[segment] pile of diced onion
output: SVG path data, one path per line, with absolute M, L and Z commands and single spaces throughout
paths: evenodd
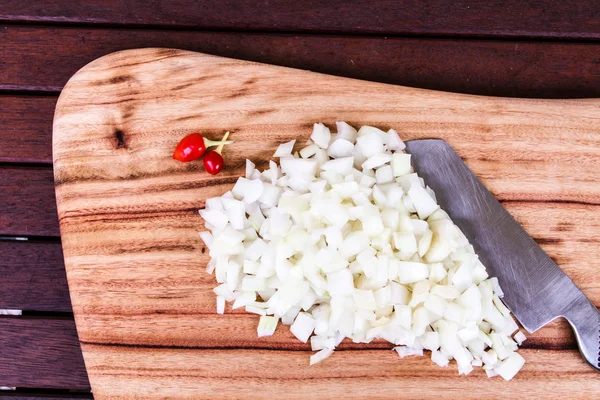
M 272 335 L 279 324 L 290 325 L 291 333 L 317 351 L 310 359 L 311 365 L 327 358 L 346 337 L 357 343 L 368 343 L 377 338 L 389 341 L 400 356 L 423 355 L 423 349 L 431 351 L 432 362 L 446 367 L 452 359 L 456 360 L 460 374 L 469 374 L 475 366 L 482 366 L 489 377 L 500 375 L 508 381 L 521 369 L 525 360 L 515 352 L 525 337 L 500 299 L 502 292 L 495 278 L 489 279 L 485 268 L 462 232 L 437 204 L 434 192 L 413 172 L 410 155 L 403 152 L 405 146 L 395 130 L 386 132 L 366 125 L 357 130 L 343 122 L 337 122 L 337 135 L 320 123 L 316 124 L 306 147 L 293 154 L 295 141 L 281 144 L 274 155 L 280 162 L 271 161 L 269 168 L 261 172 L 247 159 L 246 177 L 240 177 L 232 190 L 219 197 L 208 199 L 200 213 L 209 231 L 200 234 L 212 256 L 206 271 L 216 274 L 217 312 L 223 314 L 226 302 L 233 302 L 232 309 L 244 307 L 246 311 L 260 315 L 258 337 Z

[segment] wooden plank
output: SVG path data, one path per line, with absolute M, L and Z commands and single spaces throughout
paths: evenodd
M 85 399 L 94 399 L 92 394 L 86 395 L 68 394 L 70 393 L 58 394 L 38 392 L 29 394 L 25 393 L 23 394 L 17 393 L 10 395 L 7 393 L 2 393 L 0 390 L 0 399 L 5 400 L 52 400 Z
M 72 310 L 66 281 L 61 246 L 57 243 L 0 242 L 0 252 L 3 256 L 3 260 L 0 264 L 0 272 L 5 278 L 0 296 L 0 309 L 20 309 L 40 311 L 68 312 Z M 256 338 L 255 332 L 257 317 L 242 314 L 240 310 L 235 311 L 236 316 L 224 317 L 215 315 L 214 303 L 202 304 L 202 309 L 190 315 L 188 329 L 196 331 L 192 336 L 194 340 L 189 342 L 187 329 L 181 331 L 176 340 L 177 345 L 184 346 L 201 345 L 205 339 L 217 346 L 259 346 L 261 341 Z M 130 344 L 156 344 L 161 331 L 167 331 L 172 318 L 173 309 L 163 309 L 163 313 L 158 315 L 133 306 L 141 315 L 132 315 L 131 311 L 125 310 L 120 312 L 128 315 L 121 319 L 103 315 L 94 315 L 90 323 L 95 326 L 83 339 L 92 342 L 100 342 L 119 343 L 123 319 L 128 322 L 135 318 L 142 324 L 151 317 L 154 321 L 151 329 L 133 333 L 126 342 Z M 600 289 L 593 284 L 599 279 L 594 276 L 583 276 L 579 271 L 579 260 L 594 253 L 594 244 L 586 241 L 568 242 L 558 245 L 551 239 L 561 233 L 552 228 L 565 225 L 558 221 L 558 225 L 548 224 L 549 235 L 537 240 L 546 241 L 543 245 L 550 254 L 556 254 L 557 260 L 564 270 L 583 288 L 585 292 L 596 304 L 600 305 Z M 525 347 L 563 349 L 572 348 L 576 346 L 570 327 L 563 321 L 557 321 L 528 337 Z M 243 336 L 247 338 L 243 343 L 236 342 L 230 343 L 228 337 L 221 332 L 234 324 L 245 332 Z M 284 329 L 279 331 L 275 338 L 280 346 L 294 344 L 288 331 Z M 523 215 L 517 214 L 522 223 L 528 217 L 535 220 L 549 211 L 541 207 L 538 213 L 527 212 Z M 209 293 L 214 284 L 208 276 L 198 286 L 198 291 Z M 581 233 L 574 229 L 569 235 L 584 236 L 585 232 Z M 297 348 L 306 348 L 300 344 L 297 344 Z M 376 347 L 388 347 L 385 343 Z M 269 345 L 274 345 L 274 341 L 268 341 Z
M 85 367 L 82 362 L 73 322 L 69 320 L 36 319 L 20 317 L 22 318 L 0 318 L 0 330 L 3 340 L 0 344 L 2 367 L 2 384 L 12 386 L 67 388 L 85 389 L 87 384 Z M 222 336 L 217 342 L 211 342 L 216 346 L 222 344 L 225 348 L 270 349 L 276 348 L 308 351 L 309 347 L 291 339 L 288 328 L 278 330 L 276 337 L 260 340 L 255 338 L 254 343 L 237 343 L 229 340 L 222 335 L 232 326 L 239 325 L 244 331 L 249 322 L 255 330 L 256 316 L 242 314 L 234 316 L 220 316 L 214 315 L 208 318 L 201 316 L 196 317 L 201 322 L 206 323 L 209 330 Z M 389 343 L 377 342 L 369 345 L 348 343 L 341 344 L 340 350 L 390 349 Z M 530 338 L 523 347 L 527 348 L 536 348 L 535 339 Z M 219 333 L 213 324 L 217 319 L 221 320 Z M 0 392 L 0 398 L 5 399 L 6 393 Z M 285 339 L 288 344 L 282 344 L 279 339 Z M 197 332 L 206 335 L 202 329 Z M 25 398 L 37 398 L 34 396 L 25 396 Z
M 206 274 L 202 268 L 209 260 L 195 234 L 202 222 L 193 220 L 193 212 L 188 216 L 177 218 L 170 217 L 169 228 L 158 232 L 150 228 L 159 223 L 157 217 L 148 217 L 147 221 L 116 221 L 110 225 L 110 233 L 104 240 L 98 241 L 97 232 L 79 232 L 77 241 L 71 249 L 78 262 L 77 274 L 71 277 L 71 283 L 76 289 L 75 313 L 85 314 L 86 329 L 80 333 L 81 339 L 88 342 L 145 345 L 161 345 L 166 342 L 179 346 L 219 346 L 254 347 L 266 342 L 272 347 L 305 348 L 294 340 L 286 329 L 269 339 L 256 339 L 257 316 L 244 316 L 242 309 L 234 310 L 235 317 L 216 316 L 215 300 L 212 290 L 216 284 L 213 277 Z M 596 234 L 600 229 L 600 207 L 577 204 L 566 204 L 505 202 L 505 206 L 546 251 L 596 305 L 600 306 L 600 243 Z M 529 347 L 562 349 L 575 347 L 575 341 L 570 326 L 560 319 L 530 336 L 526 343 Z M 147 235 L 133 235 L 127 231 L 135 223 L 138 228 L 148 231 Z M 127 271 L 136 277 L 132 280 L 116 276 L 115 270 Z M 94 223 L 94 219 L 82 218 L 77 225 L 85 226 Z M 94 260 L 100 253 L 104 268 L 100 270 Z M 103 297 L 97 297 L 96 289 L 103 286 Z M 165 253 L 164 257 L 156 258 L 152 251 Z M 235 326 L 235 338 L 227 331 Z M 139 252 L 147 253 L 146 257 L 136 257 Z M 573 220 L 586 222 L 586 224 L 572 224 Z M 169 329 L 178 323 L 179 330 Z M 185 241 L 177 240 L 178 236 L 185 236 Z M 149 259 L 157 260 L 155 264 L 149 263 Z M 188 255 L 189 249 L 197 249 Z M 168 285 L 164 276 L 169 276 Z M 156 264 L 160 265 L 158 274 Z
M 427 39 L 327 36 L 147 30 L 128 29 L 122 30 L 46 27 L 9 26 L 1 27 L 0 52 L 3 56 L 0 63 L 3 73 L 0 77 L 0 90 L 28 90 L 59 91 L 71 75 L 88 62 L 113 51 L 141 47 L 166 47 L 179 48 L 304 69 L 367 80 L 455 92 L 502 96 L 563 98 L 576 97 L 600 97 L 600 76 L 597 72 L 597 56 L 600 52 L 600 43 L 584 43 Z
M 172 398 L 251 398 L 272 396 L 290 399 L 327 399 L 342 393 L 347 399 L 364 399 L 367 392 L 370 398 L 438 399 L 445 394 L 455 395 L 465 399 L 495 398 L 500 392 L 504 398 L 521 398 L 524 394 L 533 398 L 562 399 L 590 399 L 600 391 L 600 381 L 596 372 L 585 363 L 576 351 L 522 350 L 522 354 L 528 360 L 520 374 L 508 384 L 499 377 L 488 379 L 482 370 L 473 371 L 468 377 L 458 377 L 455 367 L 443 368 L 436 366 L 426 357 L 410 357 L 400 360 L 395 352 L 387 350 L 357 351 L 339 351 L 320 364 L 309 367 L 308 360 L 311 352 L 299 351 L 239 350 L 210 350 L 156 349 L 83 345 L 90 374 L 96 378 L 93 388 L 95 398 L 128 399 L 135 397 L 147 399 Z
M 0 242 L 0 251 L 4 258 L 0 265 L 0 273 L 6 277 L 0 297 L 0 309 L 24 309 L 28 310 L 69 312 L 71 309 L 60 244 L 50 243 Z M 225 317 L 215 315 L 214 301 L 200 304 L 200 309 L 190 314 L 186 329 L 181 330 L 171 341 L 179 346 L 201 346 L 204 341 L 220 347 L 257 347 L 266 342 L 255 337 L 255 330 L 258 317 L 244 314 L 238 309 L 234 315 Z M 131 333 L 125 344 L 150 345 L 160 343 L 161 332 L 167 332 L 176 309 L 168 307 L 161 301 L 162 312 L 141 309 L 137 303 L 128 309 L 121 308 L 122 318 L 101 314 L 90 317 L 90 323 L 94 327 L 81 339 L 92 342 L 120 343 L 123 325 L 136 319 L 143 325 L 152 319 L 151 329 Z M 600 290 L 592 283 L 599 281 L 597 276 L 582 276 L 578 271 L 579 260 L 594 251 L 586 241 L 556 245 L 550 239 L 559 232 L 551 230 L 546 245 L 556 248 L 549 254 L 558 254 L 557 258 L 562 267 L 575 281 L 584 286 L 584 291 L 595 303 L 600 305 Z M 570 327 L 563 321 L 557 321 L 529 336 L 525 346 L 535 348 L 569 349 L 576 346 Z M 268 340 L 267 345 L 280 347 L 284 346 L 302 349 L 307 347 L 294 341 L 286 329 L 281 329 L 274 338 Z M 231 342 L 228 336 L 222 333 L 232 326 L 237 326 L 245 340 Z M 197 291 L 209 293 L 214 285 L 211 277 L 206 276 L 197 287 Z M 119 305 L 117 297 L 109 312 L 115 313 Z M 388 348 L 388 344 L 378 343 L 377 348 Z M 189 331 L 193 331 L 193 340 L 189 340 Z M 534 221 L 539 216 L 528 213 Z M 547 209 L 540 209 L 540 214 L 547 213 Z M 579 235 L 578 231 L 573 231 L 572 235 Z M 182 298 L 174 294 L 173 299 Z M 522 222 L 523 217 L 517 216 Z
M 0 342 L 0 360 L 3 366 L 2 384 L 12 386 L 64 388 L 84 390 L 87 388 L 86 371 L 82 361 L 73 322 L 69 320 L 59 319 L 36 319 L 20 317 L 22 318 L 0 318 L 0 333 L 4 339 Z M 350 343 L 344 343 L 341 348 L 346 350 L 357 349 L 364 351 L 351 353 L 358 354 L 366 352 L 365 348 L 389 349 L 389 344 L 377 343 L 369 345 L 358 345 Z M 0 398 L 8 400 L 14 398 L 36 399 L 43 396 L 39 395 L 19 393 L 18 397 L 0 391 Z M 50 399 L 77 398 L 88 398 L 89 396 L 80 394 L 55 396 L 50 393 Z M 309 353 L 305 345 L 297 345 L 287 348 L 298 350 L 307 361 Z M 243 324 L 253 316 L 246 315 L 237 315 L 234 324 Z M 263 341 L 257 345 L 256 350 L 271 348 L 271 343 Z M 429 369 L 436 369 L 427 361 L 422 366 Z M 223 341 L 229 347 L 235 347 L 235 343 Z M 252 347 L 241 345 L 251 351 Z M 226 318 L 214 315 L 214 318 Z M 197 350 L 188 350 L 200 354 Z M 394 360 L 400 363 L 405 361 Z M 289 337 L 289 332 L 284 335 Z M 155 348 L 148 351 L 154 352 Z M 163 350 L 155 350 L 159 353 Z M 292 354 L 289 351 L 283 353 Z
M 93 395 L 89 393 L 75 391 L 63 390 L 39 389 L 20 389 L 14 390 L 0 391 L 0 399 L 5 400 L 51 400 L 84 399 L 93 399 Z
M 2 385 L 29 387 L 67 388 L 85 390 L 88 386 L 85 367 L 83 364 L 73 322 L 66 319 L 38 319 L 22 317 L 16 318 L 5 318 L 0 318 L 0 333 L 3 339 L 0 343 L 0 360 L 2 364 Z M 255 325 L 256 315 L 235 315 L 235 320 L 231 320 L 232 316 L 212 316 L 212 320 L 220 318 L 224 322 L 235 325 L 241 324 L 243 330 L 252 318 Z M 389 349 L 391 345 L 380 342 L 368 345 L 359 345 L 345 342 L 340 348 L 346 350 Z M 289 340 L 289 345 L 281 346 L 282 349 L 298 350 L 308 357 L 307 346 Z M 257 340 L 254 349 L 268 349 L 277 341 L 269 338 L 261 341 Z M 287 329 L 279 329 L 277 335 L 289 339 L 290 335 Z M 221 338 L 227 348 L 236 347 L 236 343 Z M 253 349 L 246 343 L 237 343 L 238 347 Z M 0 392 L 0 398 L 5 399 L 4 394 L 11 398 L 10 393 Z M 535 348 L 530 339 L 524 347 Z M 38 398 L 35 396 L 27 396 L 24 398 Z M 206 325 L 212 330 L 212 325 Z M 66 398 L 57 396 L 52 398 Z
M 91 312 L 95 317 L 121 315 L 127 316 L 138 315 L 155 318 L 157 314 L 199 314 L 216 312 L 212 290 L 215 285 L 214 277 L 205 273 L 203 267 L 209 260 L 208 254 L 202 251 L 203 245 L 197 238 L 196 232 L 202 229 L 202 222 L 191 213 L 176 217 L 169 215 L 162 217 L 156 214 L 145 216 L 128 216 L 121 220 L 111 221 L 105 220 L 107 236 L 99 236 L 97 231 L 87 232 L 75 229 L 80 226 L 98 223 L 98 219 L 90 216 L 74 219 L 73 232 L 77 232 L 77 241 L 71 242 L 68 237 L 62 239 L 66 250 L 76 258 L 78 274 L 70 277 L 70 283 L 78 291 L 74 308 L 76 312 Z M 568 205 L 558 206 L 541 203 L 514 204 L 508 202 L 507 208 L 540 243 L 542 247 L 574 281 L 595 304 L 600 305 L 600 243 L 595 233 L 600 229 L 600 206 Z M 118 335 L 115 331 L 122 322 L 126 326 L 130 321 L 126 319 L 122 321 L 115 320 L 111 329 L 93 330 L 92 335 Z M 115 269 L 136 274 L 136 279 L 131 282 L 127 278 L 121 279 L 114 274 Z M 98 298 L 94 292 L 98 285 L 105 287 L 107 296 Z M 125 284 L 144 296 L 132 296 L 132 292 L 121 290 Z M 160 222 L 166 229 L 153 231 L 150 227 Z M 96 268 L 95 258 L 102 256 L 102 269 Z M 143 234 L 129 232 L 134 228 L 148 231 Z M 574 218 L 587 224 L 569 225 Z M 157 258 L 157 266 L 147 262 L 152 258 Z M 167 283 L 162 279 L 166 274 L 172 279 Z M 141 252 L 146 253 L 145 257 L 136 257 Z M 86 307 L 93 302 L 94 310 Z M 169 295 L 162 294 L 162 290 L 167 290 Z M 581 260 L 589 260 L 583 266 Z M 563 229 L 571 229 L 567 234 Z M 118 267 L 126 263 L 128 267 Z M 178 265 L 174 271 L 172 265 Z M 181 285 L 183 279 L 187 284 Z
M 31 236 L 59 236 L 55 197 L 53 187 L 53 174 L 51 168 L 1 167 L 0 172 L 0 193 L 2 193 L 2 201 L 0 205 L 0 235 Z
M 51 140 L 52 119 L 57 98 L 53 96 L 0 96 L 0 104 L 2 108 L 0 115 L 0 156 L 0 162 L 18 163 L 17 162 L 50 164 L 52 159 Z
M 96 397 L 141 395 L 131 389 L 153 391 L 159 383 L 163 392 L 179 397 L 194 397 L 196 388 L 230 390 L 228 382 L 194 373 L 194 365 L 182 361 L 194 354 L 218 374 L 229 373 L 221 366 L 233 362 L 227 355 L 235 351 L 261 368 L 268 354 L 288 356 L 288 349 L 299 346 L 286 329 L 271 338 L 256 339 L 256 317 L 243 315 L 215 316 L 214 279 L 202 271 L 209 258 L 197 235 L 203 224 L 197 212 L 207 198 L 224 193 L 243 172 L 245 156 L 264 166 L 279 143 L 295 138 L 301 144 L 312 133 L 312 122 L 344 120 L 386 128 L 397 127 L 405 139 L 436 137 L 447 140 L 481 179 L 515 214 L 544 246 L 552 245 L 551 256 L 572 261 L 586 292 L 596 301 L 600 282 L 597 266 L 573 262 L 571 240 L 591 240 L 585 260 L 597 258 L 599 249 L 596 238 L 600 225 L 600 182 L 595 174 L 600 156 L 599 100 L 561 101 L 475 97 L 364 82 L 169 49 L 146 49 L 110 55 L 81 69 L 69 82 L 58 103 L 54 122 L 53 153 L 63 248 L 75 314 Z M 211 139 L 228 129 L 237 142 L 224 151 L 228 166 L 219 176 L 209 176 L 198 163 L 178 163 L 171 158 L 173 148 L 183 134 L 200 128 Z M 564 353 L 550 365 L 546 352 L 525 352 L 535 371 L 512 384 L 515 392 L 526 392 L 543 364 L 559 380 L 591 372 L 574 353 Z M 392 394 L 395 384 L 377 369 L 386 363 L 370 352 L 355 352 L 363 370 L 379 371 L 376 376 L 362 375 L 367 383 L 361 389 L 379 385 L 382 395 Z M 273 388 L 289 386 L 283 376 L 292 375 L 298 387 L 311 387 L 311 376 L 296 372 L 302 368 L 297 352 L 286 362 L 277 360 L 273 365 L 283 369 L 278 380 L 265 373 Z M 343 371 L 339 357 L 326 372 L 331 387 L 356 377 L 356 369 Z M 430 383 L 431 370 L 414 375 L 415 365 L 403 364 L 393 367 L 421 388 Z M 552 346 L 566 338 L 564 325 L 557 325 L 529 342 Z M 227 348 L 215 360 L 187 350 L 187 346 Z M 151 345 L 163 370 L 148 370 L 150 356 L 142 347 Z M 583 383 L 583 376 L 572 397 L 584 397 L 597 383 Z M 117 370 L 122 393 L 106 387 Z M 247 352 L 230 348 L 253 348 L 264 345 L 268 350 Z M 249 376 L 242 365 L 235 378 Z M 138 356 L 129 357 L 130 344 Z M 560 364 L 570 357 L 575 364 Z M 179 370 L 184 363 L 189 368 L 186 373 Z M 169 376 L 169 382 L 152 378 Z M 536 385 L 538 392 L 550 387 Z M 557 335 L 547 341 L 546 334 Z
M 257 1 L 212 0 L 193 4 L 183 0 L 155 3 L 138 0 L 121 3 L 105 0 L 91 0 L 66 7 L 58 0 L 44 1 L 27 0 L 10 2 L 0 10 L 0 21 L 66 24 L 92 24 L 118 26 L 123 25 L 201 29 L 234 30 L 253 30 L 342 33 L 348 34 L 417 35 L 517 37 L 588 39 L 600 37 L 600 9 L 595 2 L 577 1 L 567 3 L 558 1 L 545 2 L 543 7 L 516 0 L 509 0 L 501 2 L 487 2 L 460 0 L 451 2 L 436 0 L 424 3 L 418 0 L 394 1 L 349 2 L 340 0 L 321 2 L 296 2 L 291 0 Z
M 0 294 L 0 309 L 12 309 L 59 312 L 72 312 L 61 247 L 60 243 L 47 243 L 15 241 L 0 242 L 0 253 L 2 257 L 0 261 L 0 274 L 3 278 Z
M 31 318 L 23 317 L 2 317 L 0 321 L 0 363 L 2 371 L 0 382 L 3 386 L 15 387 L 85 389 L 90 388 L 78 341 L 74 323 L 71 319 Z
M 19 392 L 11 394 L 8 393 L 3 393 L 0 390 L 0 399 L 5 400 L 61 400 L 84 399 L 93 399 L 93 394 L 78 394 L 64 393 L 56 394 L 51 392 L 49 393 L 45 393 L 41 391 L 32 393 L 19 393 Z
M 62 394 L 58 394 L 38 392 L 30 394 L 25 393 L 25 394 L 16 393 L 11 395 L 9 395 L 0 391 L 0 399 L 5 400 L 52 400 L 85 399 L 93 399 L 93 394 L 85 395 L 70 394 L 66 393 Z

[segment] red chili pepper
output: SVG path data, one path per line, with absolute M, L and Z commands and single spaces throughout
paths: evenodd
M 224 163 L 224 160 L 220 153 L 216 151 L 210 151 L 205 154 L 203 161 L 206 171 L 210 174 L 214 175 L 218 174 L 221 170 Z
M 220 146 L 233 143 L 233 141 L 212 141 L 203 137 L 200 133 L 193 133 L 184 137 L 178 144 L 173 155 L 174 159 L 184 162 L 188 162 L 202 157 L 208 147 L 221 145 Z
M 214 175 L 218 174 L 221 170 L 224 164 L 224 160 L 221 154 L 224 144 L 220 144 L 216 150 L 207 152 L 204 157 L 203 161 L 205 169 L 208 173 Z M 227 132 L 223 139 L 223 143 L 228 138 L 229 132 Z

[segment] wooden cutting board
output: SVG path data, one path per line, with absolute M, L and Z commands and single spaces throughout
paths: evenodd
M 228 310 L 225 315 L 215 315 L 214 277 L 203 271 L 209 258 L 197 234 L 204 226 L 197 212 L 206 198 L 223 194 L 243 172 L 245 157 L 263 168 L 279 143 L 293 139 L 303 144 L 317 120 L 331 126 L 338 120 L 398 129 L 404 139 L 442 138 L 448 141 L 479 177 L 594 302 L 600 304 L 600 115 L 600 100 L 531 100 L 481 97 L 424 90 L 367 82 L 171 49 L 142 49 L 115 53 L 92 62 L 71 78 L 59 98 L 54 123 L 53 148 L 56 192 L 62 240 L 73 307 L 82 348 L 95 398 L 320 398 L 436 398 L 441 395 L 471 399 L 498 397 L 590 398 L 600 392 L 600 376 L 580 358 L 566 323 L 558 321 L 530 336 L 522 353 L 528 364 L 512 382 L 487 378 L 481 369 L 459 378 L 455 366 L 440 369 L 426 357 L 399 359 L 389 344 L 378 342 L 369 345 L 346 343 L 327 361 L 309 368 L 310 347 L 299 342 L 282 326 L 273 337 L 256 338 L 257 316 Z M 170 158 L 177 141 L 186 134 L 199 131 L 214 140 L 228 130 L 236 143 L 223 151 L 228 166 L 215 178 L 204 172 L 200 162 L 182 164 Z

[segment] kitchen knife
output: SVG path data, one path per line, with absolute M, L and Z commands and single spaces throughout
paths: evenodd
M 526 232 L 523 228 L 482 184 L 450 146 L 444 140 L 414 140 L 407 143 L 407 152 L 411 154 L 414 168 L 436 195 L 439 204 L 448 214 L 469 240 L 491 276 L 497 277 L 505 295 L 502 299 L 526 330 L 532 333 L 557 317 L 565 317 L 574 330 L 581 353 L 588 363 L 600 371 L 600 313 L 572 281 Z

